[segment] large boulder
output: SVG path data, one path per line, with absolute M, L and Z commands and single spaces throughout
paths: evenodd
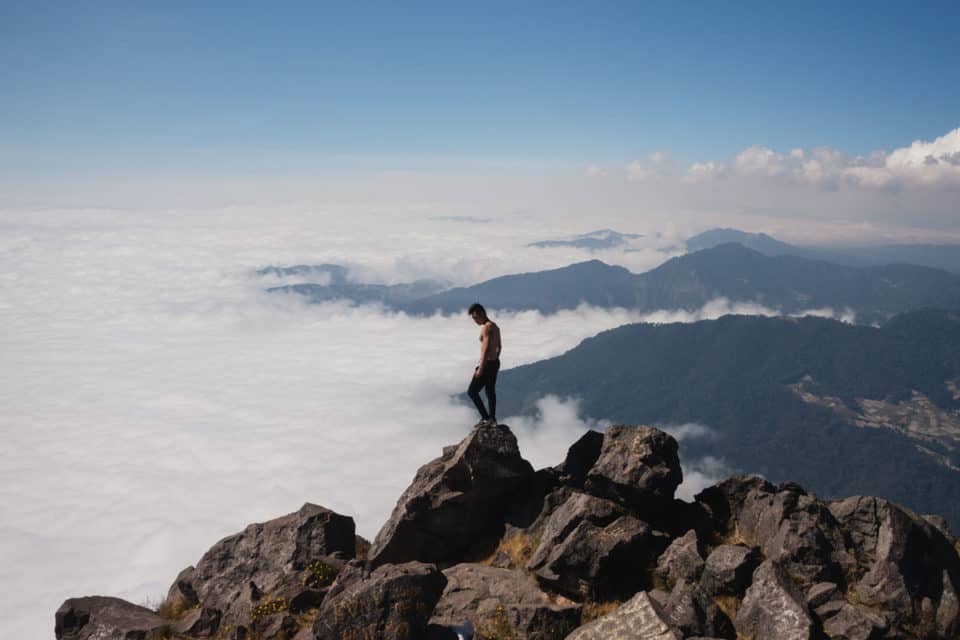
M 602 446 L 599 455 L 587 473 L 584 485 L 587 492 L 597 496 L 610 499 L 646 515 L 652 513 L 672 501 L 676 489 L 682 481 L 682 473 L 679 461 L 677 442 L 671 435 L 652 427 L 617 425 L 608 428 L 603 435 Z
M 564 637 L 579 625 L 581 606 L 561 598 L 552 597 L 540 589 L 535 580 L 526 572 L 465 563 L 447 569 L 443 572 L 447 580 L 446 587 L 430 621 L 432 637 L 456 639 L 456 630 L 471 626 L 479 637 L 525 638 L 529 640 L 550 640 Z
M 681 537 L 675 539 L 660 556 L 657 562 L 656 575 L 668 589 L 672 589 L 678 581 L 697 582 L 704 568 L 704 561 L 699 549 L 698 538 L 695 530 L 691 529 Z
M 200 626 L 194 631 L 209 630 L 211 622 L 232 626 L 269 626 L 282 621 L 287 612 L 319 606 L 324 591 L 334 579 L 340 566 L 355 554 L 355 528 L 353 519 L 317 505 L 307 503 L 297 511 L 267 522 L 251 524 L 241 532 L 222 539 L 207 551 L 195 567 L 186 569 L 179 574 L 170 589 L 165 607 L 176 612 L 198 606 L 206 614 L 196 621 Z
M 145 640 L 152 634 L 159 633 L 169 623 L 153 611 L 118 598 L 99 596 L 91 596 L 79 598 L 72 598 L 65 601 L 57 611 L 55 617 L 55 637 L 59 640 Z
M 814 622 L 805 605 L 804 598 L 784 570 L 772 561 L 766 560 L 756 570 L 741 606 L 737 613 L 735 624 L 738 635 L 761 640 L 810 640 L 815 637 Z
M 823 629 L 829 638 L 840 640 L 879 640 L 887 629 L 887 624 L 884 618 L 866 608 L 857 606 L 845 602 L 840 605 L 839 610 L 827 617 L 823 623 Z
M 613 599 L 628 597 L 649 585 L 647 575 L 657 558 L 669 543 L 669 538 L 629 513 L 617 503 L 583 493 L 573 493 L 562 505 L 553 512 L 545 524 L 537 548 L 527 565 L 541 584 L 548 588 L 578 599 L 587 597 Z
M 665 598 L 661 607 L 665 619 L 670 626 L 680 632 L 684 638 L 699 637 L 715 637 L 732 638 L 735 634 L 734 625 L 712 597 L 703 590 L 698 584 L 680 580 L 674 586 L 669 596 Z
M 700 583 L 706 593 L 712 596 L 723 595 L 742 597 L 751 581 L 754 571 L 759 565 L 762 559 L 757 549 L 739 545 L 720 545 L 712 551 L 708 556 L 700 579 Z
M 670 627 L 665 617 L 646 592 L 641 591 L 614 611 L 579 628 L 567 637 L 566 640 L 603 640 L 626 639 L 661 640 L 681 640 L 682 635 Z
M 559 477 L 564 483 L 579 489 L 583 488 L 587 475 L 600 456 L 605 438 L 602 433 L 593 430 L 589 430 L 569 448 L 564 462 L 555 469 Z
M 313 628 L 314 640 L 337 640 L 375 638 L 379 640 L 415 640 L 425 637 L 428 622 L 446 584 L 446 578 L 434 565 L 417 562 L 381 566 L 369 573 L 360 562 L 354 562 L 344 568 L 326 595 Z
M 935 524 L 905 508 L 879 498 L 858 496 L 830 503 L 830 510 L 847 532 L 857 563 L 857 574 L 861 576 L 854 589 L 858 601 L 886 612 L 888 620 L 900 626 L 925 629 L 934 626 L 944 638 L 956 632 L 960 619 L 956 595 L 960 589 L 960 557 L 951 542 Z
M 410 485 L 400 498 L 390 518 L 377 535 L 368 553 L 368 559 L 372 566 L 416 560 L 447 565 L 478 558 L 485 553 L 500 539 L 504 528 L 504 517 L 509 501 L 520 486 L 533 476 L 533 468 L 520 455 L 515 437 L 506 425 L 476 427 L 458 446 L 445 448 L 442 456 L 421 467 Z
M 697 500 L 707 505 L 717 519 L 719 528 L 725 529 L 741 543 L 750 547 L 759 547 L 764 557 L 777 562 L 806 588 L 824 580 L 842 584 L 855 562 L 847 551 L 843 531 L 826 504 L 793 483 L 786 483 L 776 486 L 760 478 L 739 476 L 730 478 L 698 494 Z

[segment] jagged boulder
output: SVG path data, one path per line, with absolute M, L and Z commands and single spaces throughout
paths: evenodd
M 355 561 L 344 568 L 326 595 L 313 628 L 313 639 L 318 640 L 338 640 L 375 638 L 379 640 L 413 640 L 425 637 L 428 622 L 446 584 L 446 578 L 434 565 L 417 562 L 384 565 L 368 573 L 361 563 Z
M 752 582 L 737 613 L 735 624 L 737 633 L 758 640 L 811 640 L 814 636 L 814 622 L 797 587 L 783 569 L 772 561 L 766 560 L 754 572 Z
M 647 574 L 653 567 L 655 560 L 669 543 L 669 538 L 625 511 L 623 507 L 612 501 L 581 493 L 573 493 L 562 505 L 553 512 L 545 524 L 537 548 L 527 565 L 542 585 L 578 599 L 586 597 L 611 598 L 628 597 L 647 585 Z
M 372 566 L 416 560 L 447 565 L 478 558 L 496 544 L 504 531 L 504 516 L 515 491 L 533 475 L 533 468 L 520 455 L 515 437 L 507 426 L 477 427 L 459 445 L 445 449 L 442 456 L 421 467 L 418 471 L 413 482 L 402 495 L 391 516 L 373 541 L 368 557 Z
M 722 545 L 715 548 L 708 556 L 702 574 L 700 583 L 705 592 L 712 596 L 721 595 L 729 595 L 737 597 L 742 597 L 762 559 L 757 549 L 739 545 Z
M 540 589 L 535 580 L 526 572 L 473 564 L 460 564 L 443 571 L 448 582 L 430 620 L 431 638 L 457 640 L 456 630 L 471 626 L 479 637 L 500 638 L 525 638 L 529 640 L 550 640 L 564 637 L 580 624 L 580 605 L 560 598 L 552 597 Z
M 174 631 L 178 633 L 200 638 L 213 637 L 219 628 L 221 615 L 219 610 L 210 608 L 195 606 L 182 614 L 173 626 Z
M 326 589 L 343 563 L 355 554 L 355 528 L 353 519 L 317 505 L 307 503 L 297 511 L 267 522 L 251 524 L 241 532 L 222 539 L 207 551 L 195 567 L 187 568 L 178 575 L 168 594 L 167 606 L 180 610 L 199 605 L 202 615 L 184 629 L 200 634 L 222 625 L 269 629 L 282 623 L 290 627 L 287 611 L 295 612 L 318 606 Z
M 956 595 L 960 589 L 960 557 L 951 542 L 935 524 L 905 508 L 879 498 L 857 496 L 830 503 L 830 509 L 847 532 L 857 561 L 858 573 L 862 575 L 854 587 L 859 602 L 885 611 L 889 622 L 908 628 L 936 628 L 944 638 L 956 632 L 960 619 Z
M 697 533 L 692 529 L 680 537 L 675 539 L 660 556 L 657 562 L 656 575 L 664 584 L 667 588 L 672 589 L 678 581 L 695 582 L 699 579 L 705 563 L 699 549 Z
M 835 613 L 827 617 L 823 623 L 823 629 L 829 638 L 840 640 L 879 640 L 887 628 L 887 624 L 884 618 L 866 608 L 853 605 L 849 603 L 843 602 Z
M 600 456 L 604 441 L 604 434 L 593 430 L 589 430 L 569 448 L 563 463 L 556 468 L 559 477 L 565 484 L 582 490 L 589 472 Z
M 661 607 L 666 622 L 674 629 L 680 632 L 684 638 L 697 637 L 714 637 L 731 638 L 735 636 L 734 624 L 719 607 L 713 598 L 702 589 L 698 584 L 681 580 L 675 584 L 669 596 L 665 598 Z
M 681 640 L 682 635 L 670 627 L 665 617 L 646 592 L 642 591 L 613 611 L 579 628 L 569 635 L 565 640 L 608 640 L 621 639 L 666 640 Z
M 809 589 L 806 595 L 806 602 L 809 609 L 815 610 L 831 601 L 839 600 L 843 600 L 843 595 L 840 593 L 837 585 L 833 583 L 824 582 L 816 584 Z
M 57 611 L 55 617 L 55 637 L 59 640 L 146 640 L 150 634 L 159 634 L 161 630 L 167 631 L 168 622 L 151 610 L 117 598 L 101 596 L 91 596 L 79 598 L 72 598 L 65 601 Z
M 784 568 L 806 588 L 818 582 L 827 581 L 842 583 L 854 564 L 854 560 L 847 551 L 843 531 L 826 504 L 793 483 L 786 483 L 776 486 L 760 478 L 735 476 L 703 491 L 695 498 L 700 502 L 706 504 L 717 519 L 719 528 L 733 532 L 746 546 L 759 547 L 764 557 L 775 561 Z
M 682 472 L 679 462 L 677 442 L 671 435 L 652 427 L 618 425 L 610 427 L 604 432 L 600 454 L 587 473 L 584 485 L 587 492 L 593 495 L 610 499 L 646 515 L 671 502 L 676 489 L 682 481 Z

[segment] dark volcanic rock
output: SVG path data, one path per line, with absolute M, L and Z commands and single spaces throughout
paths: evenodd
M 830 639 L 845 640 L 877 640 L 881 638 L 887 627 L 885 619 L 862 607 L 858 607 L 844 602 L 837 612 L 825 620 L 823 627 L 824 631 Z
M 830 503 L 830 509 L 847 532 L 862 576 L 854 587 L 858 602 L 886 611 L 894 623 L 923 628 L 934 626 L 942 630 L 942 636 L 957 629 L 959 612 L 955 603 L 960 581 L 960 557 L 953 545 L 935 525 L 909 510 L 879 498 L 865 497 L 853 497 Z
M 417 560 L 445 565 L 473 559 L 489 551 L 503 533 L 503 523 L 508 501 L 521 484 L 533 475 L 533 468 L 519 454 L 516 439 L 506 425 L 475 428 L 458 446 L 445 449 L 443 455 L 420 468 L 414 480 L 401 497 L 390 518 L 377 535 L 368 554 L 371 566 Z
M 457 638 L 453 630 L 470 624 L 479 637 L 497 637 L 526 638 L 530 640 L 550 640 L 564 637 L 579 625 L 581 606 L 574 603 L 556 604 L 526 572 L 492 567 L 476 564 L 460 564 L 445 570 L 447 585 L 430 621 L 433 638 Z
M 691 530 L 673 541 L 659 558 L 657 563 L 656 574 L 670 590 L 678 581 L 697 582 L 704 567 L 704 562 L 698 547 L 698 539 L 695 531 Z
M 808 590 L 806 597 L 807 604 L 810 609 L 817 609 L 827 603 L 834 600 L 843 599 L 836 584 L 827 582 L 816 584 Z
M 165 626 L 166 622 L 153 611 L 118 598 L 98 596 L 67 599 L 56 612 L 55 621 L 55 637 L 60 640 L 145 640 L 151 632 Z
M 681 580 L 677 582 L 669 596 L 662 605 L 662 610 L 666 620 L 671 627 L 681 632 L 684 638 L 705 636 L 731 638 L 735 636 L 734 626 L 728 617 L 724 614 L 711 596 L 704 592 L 698 584 Z
M 855 562 L 846 549 L 843 531 L 825 504 L 792 482 L 776 486 L 759 478 L 741 476 L 728 479 L 698 494 L 697 500 L 706 504 L 722 526 L 735 531 L 746 545 L 759 547 L 765 558 L 776 561 L 806 588 L 820 581 L 842 582 Z
M 355 545 L 354 519 L 309 503 L 296 512 L 267 522 L 249 525 L 241 532 L 223 539 L 208 550 L 194 568 L 189 568 L 180 573 L 171 588 L 168 597 L 172 603 L 179 598 L 220 613 L 219 623 L 233 626 L 250 624 L 255 611 L 262 613 L 289 609 L 291 603 L 311 598 L 310 592 L 326 585 L 316 585 L 318 575 L 330 582 L 344 559 L 353 557 Z
M 679 463 L 677 442 L 671 435 L 652 427 L 616 425 L 607 429 L 604 434 L 600 455 L 588 472 L 585 484 L 586 491 L 594 495 L 611 499 L 642 513 L 647 514 L 669 503 L 682 480 L 682 471 Z
M 569 448 L 565 460 L 557 469 L 564 482 L 574 487 L 582 489 L 588 473 L 591 468 L 600 456 L 604 440 L 604 435 L 596 431 L 590 430 Z
M 169 590 L 166 598 L 166 602 L 171 603 L 176 603 L 178 607 L 186 607 L 193 606 L 199 603 L 199 598 L 192 585 L 192 579 L 195 572 L 195 568 L 191 566 L 181 571 L 176 578 Z
M 221 615 L 218 610 L 204 607 L 194 607 L 183 614 L 181 618 L 173 625 L 173 629 L 178 633 L 185 634 L 195 637 L 211 637 L 217 632 L 220 623 Z
M 568 636 L 565 640 L 604 640 L 627 639 L 660 640 L 681 640 L 681 634 L 670 628 L 664 616 L 650 598 L 646 592 L 639 592 L 631 599 L 612 612 L 581 627 Z
M 324 600 L 313 629 L 315 640 L 339 640 L 372 638 L 387 640 L 413 640 L 425 637 L 428 622 L 445 587 L 446 577 L 433 565 L 416 562 L 381 566 L 368 575 L 360 562 L 354 562 L 343 569 Z
M 742 597 L 751 581 L 754 572 L 762 560 L 757 550 L 740 545 L 721 545 L 712 551 L 707 558 L 701 578 L 701 585 L 705 592 L 713 596 L 720 595 L 732 595 L 738 597 Z
M 785 572 L 772 561 L 768 560 L 760 565 L 754 573 L 753 579 L 736 617 L 735 625 L 738 634 L 759 639 L 767 638 L 781 640 L 809 640 L 814 637 L 814 623 L 804 603 L 804 599 Z
M 544 526 L 539 545 L 527 565 L 543 585 L 574 598 L 617 598 L 628 597 L 645 586 L 646 575 L 669 542 L 666 536 L 652 529 L 648 524 L 625 512 L 621 506 L 608 500 L 581 493 L 573 493 L 567 501 L 553 512 Z

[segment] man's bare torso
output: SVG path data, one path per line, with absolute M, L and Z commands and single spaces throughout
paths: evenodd
M 501 340 L 500 329 L 494 322 L 487 320 L 481 327 L 480 337 L 481 345 L 481 360 L 485 359 L 488 361 L 499 359 L 501 348 Z

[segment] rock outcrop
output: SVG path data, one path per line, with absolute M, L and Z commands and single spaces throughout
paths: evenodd
M 522 458 L 508 426 L 480 427 L 420 469 L 364 557 L 354 559 L 359 546 L 352 519 L 312 504 L 282 518 L 251 526 L 216 543 L 197 563 L 178 574 L 162 607 L 156 612 L 114 598 L 94 597 L 68 599 L 56 614 L 56 638 L 72 640 L 190 638 L 233 640 L 459 640 L 548 640 L 730 638 L 819 640 L 828 637 L 869 640 L 904 638 L 949 639 L 960 637 L 960 547 L 940 517 L 918 515 L 880 498 L 856 497 L 826 503 L 793 483 L 775 485 L 758 477 L 734 476 L 702 491 L 691 504 L 673 497 L 681 477 L 676 440 L 653 427 L 614 426 L 602 433 L 590 431 L 573 445 L 561 465 L 536 471 Z
M 520 456 L 516 438 L 506 425 L 476 429 L 459 445 L 445 449 L 442 456 L 421 467 L 409 488 L 404 492 L 391 516 L 373 541 L 368 558 L 372 565 L 418 561 L 449 565 L 468 559 L 474 559 L 489 551 L 503 533 L 505 512 L 510 498 L 519 487 L 533 475 L 533 467 Z
M 471 627 L 479 637 L 496 637 L 505 630 L 512 636 L 540 640 L 564 637 L 581 624 L 581 605 L 543 591 L 532 577 L 524 572 L 465 562 L 445 570 L 447 585 L 431 619 L 431 638 L 437 640 L 457 640 L 458 630 Z
M 118 598 L 98 596 L 67 599 L 55 614 L 55 637 L 73 640 L 144 640 L 151 635 L 159 635 L 167 622 L 150 609 L 130 603 Z
M 342 571 L 324 599 L 313 629 L 313 637 L 317 640 L 341 640 L 373 638 L 388 640 L 410 640 L 424 637 L 429 619 L 445 587 L 446 579 L 436 566 L 417 562 L 384 565 L 368 573 L 361 564 L 351 564 Z

